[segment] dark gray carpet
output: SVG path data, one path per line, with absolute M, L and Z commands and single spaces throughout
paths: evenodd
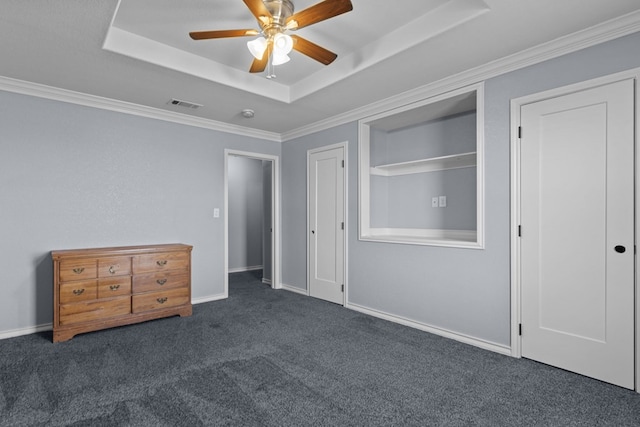
M 69 342 L 52 344 L 50 332 L 0 341 L 0 426 L 54 425 L 95 426 L 189 426 L 212 425 L 274 426 L 576 426 L 640 426 L 640 394 L 527 360 L 513 359 L 354 312 L 332 304 L 284 291 L 273 291 L 250 273 L 239 273 L 231 276 L 229 299 L 195 306 L 192 318 L 171 318 L 77 336 Z

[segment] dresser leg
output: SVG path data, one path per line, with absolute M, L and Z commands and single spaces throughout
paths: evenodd
M 74 337 L 75 333 L 68 331 L 54 331 L 53 334 L 53 341 L 54 343 L 67 341 Z

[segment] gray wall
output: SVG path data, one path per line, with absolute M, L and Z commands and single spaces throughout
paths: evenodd
M 485 188 L 486 246 L 484 250 L 460 249 L 357 241 L 357 123 L 351 123 L 284 143 L 282 152 L 283 166 L 283 283 L 302 289 L 306 289 L 306 150 L 348 140 L 349 171 L 348 184 L 349 263 L 348 302 L 502 345 L 510 345 L 510 302 L 509 147 L 509 101 L 513 98 L 640 66 L 640 33 L 632 35 L 488 80 L 485 87 Z
M 224 148 L 278 155 L 282 149 L 282 283 L 303 289 L 306 285 L 306 150 L 348 140 L 348 182 L 349 302 L 503 345 L 509 345 L 509 99 L 640 66 L 640 34 L 635 34 L 486 81 L 485 91 L 486 250 L 455 249 L 357 241 L 357 123 L 351 123 L 281 144 L 0 91 L 0 257 L 4 273 L 0 306 L 0 332 L 51 323 L 52 311 L 52 266 L 48 252 L 54 249 L 177 242 L 193 244 L 193 296 L 197 299 L 223 294 L 223 218 L 213 219 L 213 208 L 223 208 Z
M 229 156 L 228 166 L 229 256 L 229 271 L 241 271 L 253 267 L 262 267 L 263 261 L 263 228 L 264 206 L 263 161 L 244 157 Z
M 370 206 L 370 222 L 372 227 L 466 230 L 475 230 L 477 222 L 476 168 L 464 168 L 443 171 L 387 177 L 371 175 Z M 476 114 L 472 112 L 453 116 L 389 132 L 372 131 L 370 146 L 371 165 L 389 164 L 476 151 Z M 447 206 L 442 208 L 431 208 L 431 197 L 447 196 Z
M 223 210 L 224 148 L 276 155 L 280 154 L 280 144 L 198 128 L 0 91 L 0 256 L 3 278 L 0 302 L 0 333 L 52 322 L 52 264 L 49 251 L 57 249 L 180 242 L 193 245 L 193 295 L 194 299 L 221 296 L 224 290 L 224 218 L 213 219 L 214 207 Z

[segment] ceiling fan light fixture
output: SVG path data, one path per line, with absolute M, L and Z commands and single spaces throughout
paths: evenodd
M 247 42 L 247 46 L 249 50 L 254 57 L 259 60 L 263 58 L 264 53 L 267 47 L 267 41 L 263 36 L 258 38 L 251 41 Z
M 289 35 L 281 33 L 277 33 L 274 37 L 273 41 L 274 45 L 274 53 L 277 54 L 286 55 L 292 51 L 293 47 L 293 40 Z
M 293 0 L 243 0 L 251 13 L 258 21 L 259 29 L 210 30 L 189 32 L 189 36 L 194 40 L 201 40 L 253 36 L 261 35 L 256 39 L 248 42 L 247 46 L 254 59 L 249 70 L 250 73 L 262 73 L 268 66 L 270 71 L 268 77 L 274 77 L 272 66 L 287 63 L 290 59 L 288 55 L 294 48 L 300 53 L 325 65 L 329 65 L 337 58 L 336 54 L 297 35 L 292 36 L 286 35 L 287 31 L 300 29 L 329 19 L 353 10 L 352 0 L 323 0 L 294 14 Z
M 273 55 L 272 60 L 272 65 L 274 66 L 281 65 L 285 63 L 290 61 L 290 57 L 285 53 L 280 53 L 276 51 Z

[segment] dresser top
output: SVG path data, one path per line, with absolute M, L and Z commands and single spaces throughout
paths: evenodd
M 54 260 L 63 257 L 92 257 L 126 255 L 130 255 L 165 252 L 176 251 L 186 251 L 190 252 L 192 250 L 192 246 L 179 243 L 175 243 L 171 244 L 142 245 L 138 246 L 108 247 L 98 248 L 75 249 L 61 250 L 55 250 L 51 252 L 51 255 Z

